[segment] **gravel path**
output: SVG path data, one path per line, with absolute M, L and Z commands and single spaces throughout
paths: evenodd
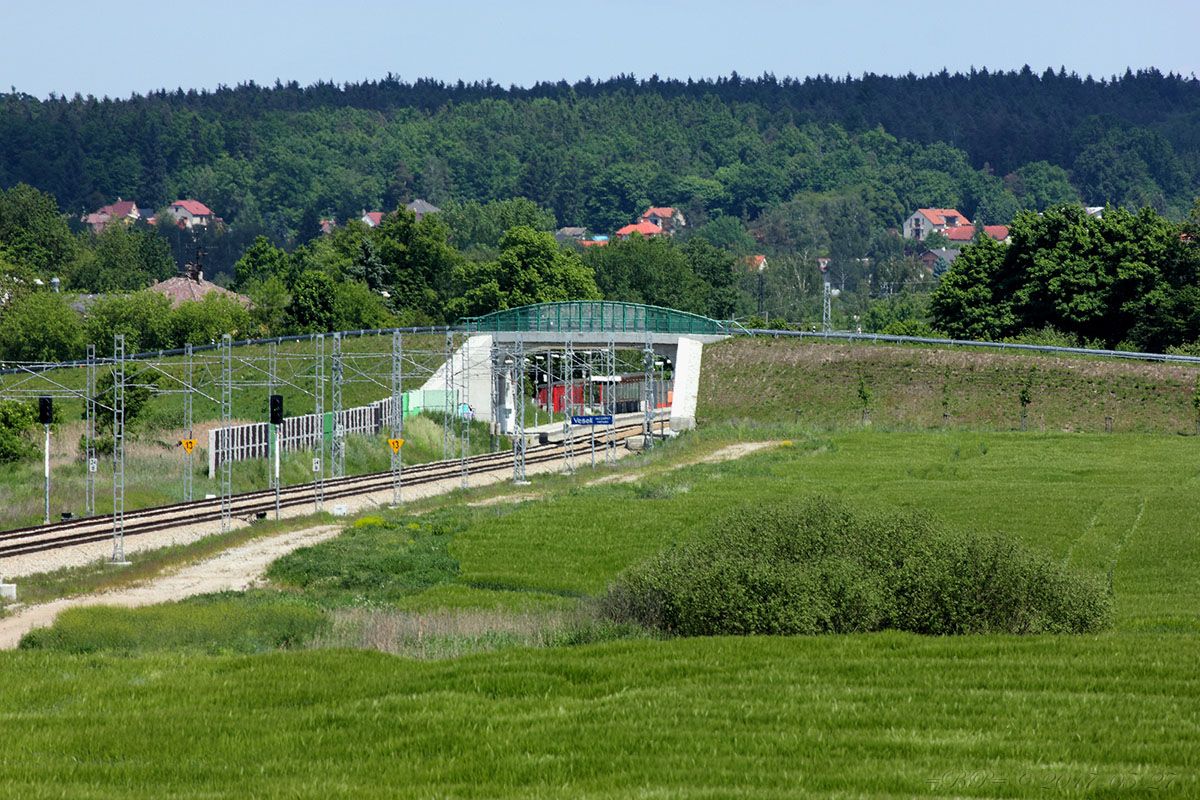
M 0 619 L 0 649 L 15 649 L 23 635 L 34 628 L 50 626 L 63 610 L 73 607 L 103 605 L 134 607 L 178 600 L 194 595 L 225 591 L 242 591 L 256 584 L 273 561 L 296 549 L 315 544 L 335 536 L 342 530 L 340 525 L 326 525 L 256 540 L 230 549 L 212 558 L 136 585 L 108 592 L 63 599 L 25 608 L 10 616 Z
M 775 446 L 781 443 L 774 441 L 764 441 L 760 442 L 745 442 L 728 445 L 701 457 L 671 465 L 666 471 L 670 472 L 690 465 L 714 463 L 737 459 L 766 448 Z M 600 485 L 616 483 L 633 483 L 645 476 L 645 471 L 605 476 L 591 481 L 586 485 Z

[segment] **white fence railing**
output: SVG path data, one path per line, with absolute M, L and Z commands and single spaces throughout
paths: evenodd
M 237 425 L 209 430 L 208 442 L 208 462 L 210 479 L 216 474 L 217 467 L 227 458 L 233 462 L 270 457 L 270 424 L 263 422 Z M 284 418 L 279 431 L 280 453 L 310 449 L 318 446 L 322 438 L 322 420 L 313 414 Z M 339 413 L 345 434 L 377 434 L 387 425 L 392 402 L 390 397 L 369 405 L 347 409 Z

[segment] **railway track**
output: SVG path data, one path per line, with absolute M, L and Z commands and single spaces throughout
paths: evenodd
M 48 525 L 31 526 L 0 532 L 0 559 L 113 539 L 113 516 L 103 515 L 68 520 Z M 174 527 L 222 520 L 221 498 L 214 498 L 134 510 L 125 513 L 123 535 L 127 537 Z M 388 490 L 393 486 L 393 474 L 389 471 L 325 480 L 321 487 L 322 503 Z M 403 487 L 410 487 L 462 476 L 462 459 L 410 465 L 403 470 Z M 275 490 L 257 490 L 231 496 L 231 518 L 250 519 L 275 509 Z M 470 474 L 479 475 L 512 469 L 513 457 L 510 451 L 473 456 L 466 460 Z M 310 483 L 281 487 L 279 505 L 281 509 L 316 503 L 318 487 Z M 526 465 L 550 462 L 565 457 L 565 442 L 527 446 Z M 641 433 L 642 425 L 636 424 L 614 428 L 611 437 L 612 446 Z M 581 437 L 575 441 L 574 457 L 590 454 L 591 438 Z M 610 436 L 596 438 L 597 446 L 610 442 Z

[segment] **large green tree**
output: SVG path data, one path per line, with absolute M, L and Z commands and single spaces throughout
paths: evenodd
M 450 311 L 459 316 L 470 316 L 537 303 L 576 300 L 595 300 L 601 297 L 591 269 L 585 265 L 577 253 L 559 246 L 552 235 L 526 226 L 517 226 L 506 232 L 500 242 L 500 253 L 495 261 L 463 263 L 455 273 L 459 294 L 449 304 Z
M 1192 308 L 1200 286 L 1200 253 L 1185 229 L 1146 208 L 1135 214 L 1119 208 L 1109 208 L 1101 218 L 1092 217 L 1076 206 L 1058 206 L 1041 214 L 1023 213 L 1013 222 L 1011 245 L 1003 246 L 984 237 L 964 249 L 933 294 L 930 307 L 938 327 L 953 335 L 994 338 L 1050 327 L 1086 341 L 1156 350 L 1193 340 L 1200 331 L 1200 315 Z
M 71 288 L 90 293 L 139 290 L 175 274 L 176 267 L 167 242 L 147 227 L 131 228 L 121 224 L 112 224 L 94 239 L 91 250 L 84 253 L 70 278 Z
M 0 249 L 9 261 L 47 278 L 69 272 L 78 256 L 78 246 L 67 225 L 54 197 L 25 184 L 18 184 L 5 191 L 0 187 Z
M 594 270 L 597 284 L 605 298 L 609 299 L 663 306 L 696 313 L 704 313 L 709 288 L 695 273 L 682 249 L 667 238 L 660 236 L 645 238 L 635 234 L 627 239 L 614 241 L 607 246 L 589 248 L 584 255 L 584 262 Z
M 47 291 L 39 291 L 25 295 L 8 304 L 0 317 L 0 352 L 6 360 L 57 361 L 81 357 L 84 344 L 83 329 L 79 315 L 71 306 L 64 295 Z

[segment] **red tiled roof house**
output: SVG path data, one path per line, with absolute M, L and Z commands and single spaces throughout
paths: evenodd
M 664 234 L 673 235 L 676 230 L 685 226 L 686 221 L 681 211 L 673 207 L 649 207 L 641 216 L 640 220 L 658 225 Z
M 93 232 L 99 234 L 111 222 L 118 221 L 128 224 L 136 221 L 141 218 L 141 213 L 134 201 L 126 201 L 119 198 L 117 202 L 101 207 L 97 211 L 83 216 L 83 221 L 90 226 Z
M 664 235 L 664 231 L 662 227 L 652 222 L 644 220 L 634 224 L 627 225 L 617 230 L 615 235 L 620 239 L 627 239 L 634 234 L 639 234 L 644 237 L 648 237 Z
M 175 200 L 166 210 L 176 221 L 180 227 L 190 229 L 194 227 L 207 227 L 216 219 L 211 209 L 199 201 L 192 199 Z
M 916 211 L 903 223 L 903 238 L 923 241 L 931 232 L 945 233 L 949 230 L 962 227 L 973 229 L 973 223 L 956 209 L 936 208 L 921 208 Z

